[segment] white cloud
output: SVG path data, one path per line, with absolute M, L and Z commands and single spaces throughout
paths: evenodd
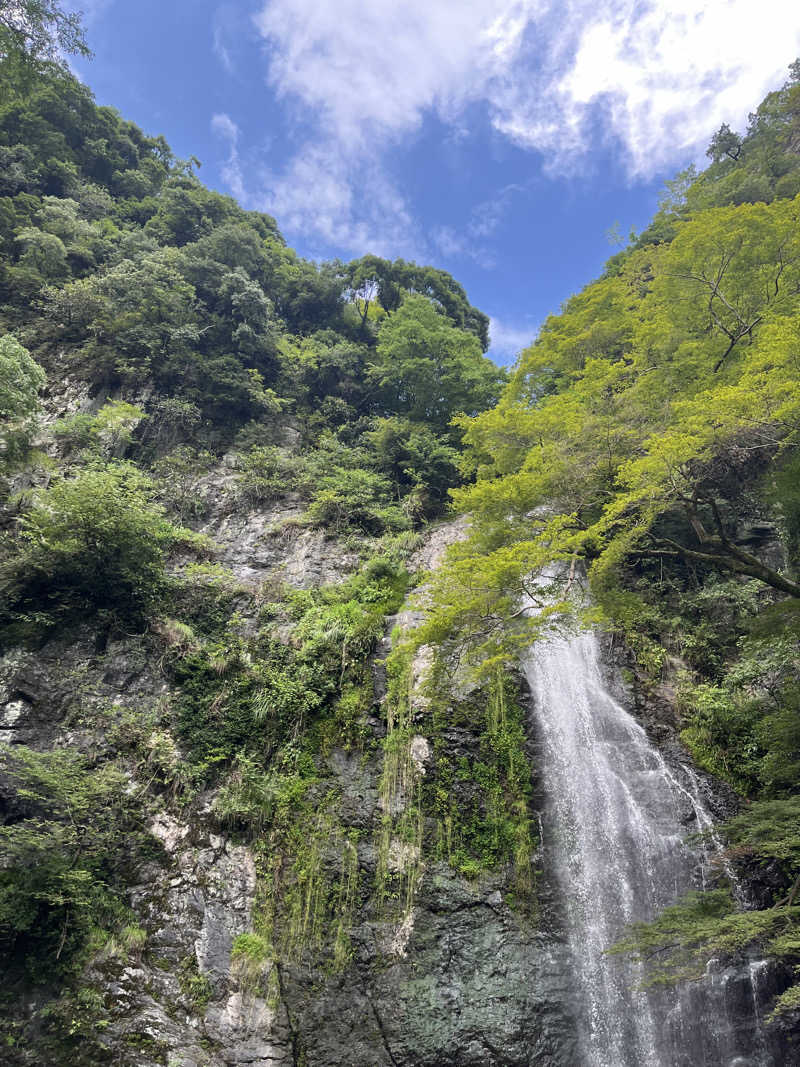
M 233 2 L 224 2 L 214 10 L 211 25 L 211 37 L 212 51 L 226 72 L 231 75 L 238 75 L 241 62 L 241 46 L 245 37 L 252 37 L 252 22 Z
M 490 320 L 490 343 L 488 354 L 501 363 L 509 363 L 513 361 L 521 350 L 529 346 L 533 341 L 537 332 L 537 327 L 529 325 L 515 326 L 493 317 Z
M 786 0 L 704 0 L 675 0 L 641 3 L 634 0 L 605 0 L 590 6 L 583 0 L 569 0 L 563 23 L 578 29 L 556 32 L 554 53 L 561 62 L 539 71 L 532 80 L 508 78 L 492 99 L 495 126 L 515 141 L 549 154 L 552 169 L 565 168 L 601 138 L 618 141 L 631 177 L 646 176 L 701 153 L 713 131 L 724 121 L 740 127 L 748 113 L 767 91 L 785 80 L 788 65 L 800 49 L 800 21 Z
M 227 113 L 217 113 L 212 116 L 210 125 L 213 132 L 227 143 L 229 152 L 228 157 L 222 168 L 222 176 L 234 195 L 243 202 L 249 198 L 245 185 L 239 152 L 240 129 Z
M 416 231 L 409 206 L 380 163 L 383 149 L 417 129 L 431 108 L 455 125 L 466 102 L 477 99 L 498 57 L 513 50 L 516 31 L 525 27 L 519 13 L 530 7 L 530 0 L 489 0 L 488 5 L 413 1 L 402 5 L 382 0 L 366 5 L 360 0 L 269 0 L 255 21 L 268 46 L 268 79 L 278 95 L 300 103 L 317 122 L 321 137 L 308 141 L 282 174 L 270 175 L 264 206 L 279 217 L 283 226 L 353 250 L 386 251 L 393 255 L 425 255 L 429 243 L 444 245 L 452 254 L 468 245 L 444 230 L 427 238 Z M 485 36 L 483 48 L 475 46 Z
M 434 115 L 463 137 L 467 105 L 482 105 L 496 131 L 519 146 L 540 152 L 549 171 L 569 171 L 599 144 L 612 144 L 633 179 L 700 157 L 710 135 L 724 120 L 737 127 L 768 89 L 780 83 L 800 47 L 800 21 L 792 4 L 779 0 L 643 0 L 404 0 L 266 0 L 254 22 L 265 43 L 268 81 L 275 93 L 298 107 L 313 131 L 283 173 L 270 173 L 263 204 L 288 228 L 364 252 L 366 239 L 387 246 L 410 224 L 410 209 L 387 176 L 383 161 L 389 148 L 414 135 L 427 115 Z M 434 237 L 435 244 L 474 255 L 474 242 L 444 230 Z M 486 230 L 496 225 L 487 209 Z
M 341 152 L 334 141 L 324 140 L 317 144 L 309 142 L 293 157 L 287 170 L 280 173 L 261 172 L 260 192 L 256 198 L 259 207 L 274 214 L 285 231 L 311 235 L 331 246 L 359 254 L 369 251 L 379 255 L 413 257 L 421 250 L 423 243 L 406 203 L 388 178 L 377 160 L 367 156 L 360 159 L 357 172 L 353 169 L 351 157 Z
M 321 115 L 335 130 L 338 139 L 361 144 L 372 136 L 406 132 L 418 125 L 425 111 L 433 107 L 445 115 L 458 110 L 466 100 L 478 97 L 498 58 L 513 51 L 513 27 L 525 28 L 519 13 L 529 5 L 523 0 L 488 0 L 482 3 L 409 0 L 402 4 L 387 0 L 284 0 L 269 0 L 255 21 L 269 48 L 269 80 L 278 93 L 294 96 Z

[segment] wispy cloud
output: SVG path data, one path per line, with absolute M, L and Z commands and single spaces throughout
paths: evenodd
M 468 0 L 457 4 L 443 0 L 370 0 L 266 0 L 254 21 L 265 46 L 268 84 L 278 96 L 293 104 L 311 132 L 284 169 L 269 173 L 263 203 L 300 232 L 355 249 L 366 239 L 386 246 L 412 222 L 410 208 L 387 173 L 386 152 L 419 129 L 426 117 L 433 114 L 464 140 L 466 106 L 480 106 L 496 132 L 516 145 L 540 153 L 551 172 L 570 172 L 599 146 L 612 147 L 632 178 L 645 177 L 697 155 L 721 121 L 739 126 L 754 102 L 779 81 L 800 47 L 800 20 L 787 0 L 707 0 L 701 8 L 696 0 Z M 471 218 L 468 235 L 442 230 L 433 243 L 470 255 L 498 224 L 491 203 Z
M 434 229 L 430 235 L 433 246 L 446 258 L 469 258 L 487 271 L 496 267 L 496 258 L 492 250 L 491 240 L 508 215 L 515 195 L 524 194 L 527 190 L 525 186 L 511 183 L 501 188 L 492 196 L 474 205 L 463 227 L 441 226 Z
M 217 113 L 212 116 L 210 125 L 213 132 L 228 145 L 228 157 L 222 168 L 222 176 L 231 191 L 240 201 L 245 202 L 250 198 L 245 185 L 239 151 L 240 129 L 227 113 Z
M 493 235 L 504 220 L 510 209 L 514 196 L 518 194 L 523 194 L 527 191 L 524 185 L 511 183 L 502 188 L 492 197 L 478 204 L 472 209 L 470 221 L 468 225 L 469 232 L 475 237 L 489 237 Z
M 368 250 L 380 255 L 415 257 L 426 247 L 405 200 L 387 176 L 378 159 L 366 154 L 360 158 L 358 170 L 353 169 L 354 161 L 329 138 L 316 143 L 310 141 L 293 157 L 287 169 L 276 173 L 265 171 L 260 172 L 258 206 L 274 214 L 287 232 L 301 233 L 357 255 Z
M 230 4 L 223 4 L 214 11 L 211 28 L 212 32 L 212 46 L 213 52 L 226 72 L 232 75 L 235 71 L 234 51 L 237 38 L 243 27 L 241 17 Z

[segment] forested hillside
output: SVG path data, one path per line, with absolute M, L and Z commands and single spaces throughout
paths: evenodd
M 517 662 L 536 638 L 592 623 L 605 634 L 618 684 L 674 765 L 698 770 L 695 824 L 703 793 L 717 822 L 705 888 L 630 931 L 614 951 L 640 957 L 656 985 L 700 978 L 712 956 L 732 968 L 764 956 L 771 985 L 751 1000 L 779 1055 L 798 1048 L 800 925 L 800 67 L 758 107 L 742 137 L 724 126 L 711 141 L 708 167 L 670 182 L 654 221 L 551 318 L 508 375 L 488 358 L 488 319 L 447 272 L 402 260 L 306 261 L 286 245 L 276 221 L 204 186 L 198 168 L 94 98 L 64 66 L 62 52 L 87 52 L 79 22 L 49 2 L 0 5 L 0 956 L 0 1061 L 19 1067 L 118 1065 L 192 1067 L 575 1065 L 578 1055 L 575 964 L 566 947 L 563 895 L 548 866 L 532 701 Z
M 195 161 L 176 160 L 162 137 L 148 137 L 88 91 L 52 58 L 25 54 L 0 66 L 0 639 L 12 679 L 5 695 L 4 741 L 25 741 L 14 728 L 36 697 L 18 677 L 19 658 L 55 647 L 73 686 L 30 739 L 4 750 L 0 938 L 11 1003 L 27 983 L 53 991 L 66 981 L 66 1005 L 53 1012 L 54 1049 L 86 1037 L 99 1017 L 81 971 L 97 954 L 137 958 L 147 936 L 126 901 L 135 870 L 159 844 L 145 826 L 157 810 L 187 811 L 213 788 L 215 818 L 241 838 L 267 840 L 259 918 L 237 950 L 257 982 L 259 968 L 321 938 L 341 967 L 348 960 L 349 931 L 336 894 L 356 892 L 348 880 L 355 831 L 342 829 L 320 799 L 320 769 L 333 748 L 376 748 L 366 720 L 373 703 L 370 654 L 384 630 L 384 617 L 401 605 L 417 528 L 444 513 L 463 433 L 451 423 L 456 412 L 475 414 L 496 402 L 506 377 L 485 355 L 488 321 L 445 271 L 371 257 L 319 264 L 303 260 L 286 246 L 273 219 L 208 189 L 197 179 Z M 80 660 L 84 648 L 112 660 L 131 639 L 176 699 L 138 694 L 113 708 Z M 267 546 L 260 554 L 277 565 L 284 550 L 298 557 L 294 580 L 264 561 L 235 571 L 224 564 L 249 525 Z M 332 885 L 319 885 L 320 841 L 331 838 L 343 865 Z M 268 888 L 276 848 L 290 866 L 286 885 Z M 193 962 L 184 986 L 202 999 L 206 981 Z M 219 527 L 239 521 L 224 548 L 214 542 Z M 8 1046 L 25 1055 L 9 1018 Z M 339 932 L 316 927 L 331 912 Z

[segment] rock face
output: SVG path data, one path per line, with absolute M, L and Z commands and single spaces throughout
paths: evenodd
M 552 1067 L 574 1064 L 574 1041 L 569 1015 L 570 984 L 563 948 L 555 929 L 543 934 L 524 923 L 509 905 L 502 881 L 487 881 L 479 887 L 470 886 L 443 867 L 432 867 L 426 874 L 411 919 L 402 927 L 387 932 L 367 923 L 355 930 L 355 961 L 345 974 L 320 986 L 313 976 L 296 969 L 287 974 L 284 986 L 309 1064 L 396 1065 L 526 1065 L 534 1063 Z M 375 951 L 383 940 L 384 953 Z
M 102 998 L 102 1027 L 57 1060 L 77 1066 L 110 1063 L 124 1067 L 341 1067 L 528 1067 L 573 1067 L 578 1062 L 575 993 L 557 894 L 544 870 L 538 872 L 535 899 L 521 906 L 510 870 L 501 869 L 468 876 L 396 836 L 389 840 L 384 863 L 391 877 L 416 872 L 411 905 L 388 914 L 377 903 L 378 829 L 386 818 L 402 815 L 409 797 L 398 787 L 387 806 L 381 790 L 381 745 L 362 753 L 333 748 L 326 757 L 326 774 L 339 799 L 338 820 L 356 843 L 359 876 L 345 965 L 336 969 L 302 951 L 262 970 L 255 980 L 232 954 L 235 938 L 250 931 L 260 886 L 255 850 L 219 822 L 211 793 L 199 796 L 186 808 L 164 796 L 149 814 L 149 829 L 162 848 L 161 856 L 139 868 L 129 901 L 148 938 L 141 952 L 100 954 L 83 978 Z M 167 687 L 145 638 L 124 638 L 98 650 L 88 629 L 32 652 L 9 652 L 0 664 L 0 728 L 3 740 L 42 749 L 71 744 L 88 752 L 102 751 L 125 726 L 126 710 L 144 714 L 164 699 Z M 264 509 L 244 515 L 223 506 L 224 470 L 208 483 L 212 504 L 205 528 L 222 547 L 222 561 L 244 586 L 273 575 L 300 588 L 335 581 L 353 569 L 355 556 L 317 531 L 275 531 L 288 508 Z M 482 758 L 477 730 L 456 716 L 442 727 L 438 744 L 462 767 L 476 767 Z M 420 610 L 403 610 L 390 624 L 375 657 L 375 701 L 365 726 L 379 742 L 387 730 L 380 706 L 386 687 L 382 658 L 388 650 L 391 625 L 413 626 Z M 440 752 L 422 726 L 412 726 L 407 750 L 413 779 L 436 785 Z M 434 568 L 445 546 L 464 529 L 458 526 L 435 529 L 412 562 L 421 572 Z M 665 709 L 637 697 L 639 711 L 662 744 L 675 744 Z M 54 1053 L 39 1051 L 35 1036 L 7 1062 L 32 1067 L 52 1067 Z M 469 805 L 474 787 L 467 773 L 452 783 L 457 805 Z M 0 803 L 13 818 L 13 796 L 0 771 Z M 411 670 L 417 684 L 431 665 L 423 650 Z M 21 1015 L 41 1007 L 45 1000 L 29 1000 L 18 1008 Z M 323 851 L 322 870 L 338 862 L 332 848 Z M 536 868 L 545 860 L 541 851 L 533 856 Z

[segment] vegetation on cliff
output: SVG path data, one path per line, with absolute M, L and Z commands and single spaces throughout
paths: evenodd
M 86 968 L 146 951 L 147 933 L 129 907 L 129 890 L 144 865 L 165 862 L 150 829 L 158 812 L 191 813 L 210 789 L 211 817 L 226 834 L 251 846 L 259 868 L 253 931 L 237 940 L 232 960 L 243 989 L 275 996 L 276 964 L 314 961 L 336 971 L 348 965 L 353 918 L 377 890 L 359 864 L 359 831 L 343 820 L 341 790 L 327 764 L 334 750 L 382 765 L 384 744 L 370 657 L 410 583 L 406 567 L 420 525 L 443 514 L 458 468 L 462 434 L 452 417 L 476 414 L 495 403 L 508 376 L 485 357 L 489 322 L 450 275 L 436 268 L 366 256 L 350 263 L 309 263 L 287 247 L 273 220 L 203 186 L 190 162 L 92 98 L 59 60 L 62 49 L 85 50 L 78 22 L 54 5 L 25 2 L 0 15 L 0 637 L 9 675 L 23 650 L 58 648 L 75 680 L 67 711 L 44 714 L 43 739 L 0 747 L 0 955 L 9 974 L 8 1003 L 25 987 L 64 995 L 34 1017 L 35 1041 L 12 1009 L 0 1037 L 25 1062 L 27 1040 L 53 1058 L 97 1056 L 107 1013 Z M 485 787 L 471 792 L 470 811 L 452 813 L 435 789 L 463 770 L 437 745 L 444 768 L 425 797 L 426 851 L 472 878 L 513 861 L 515 827 L 527 830 L 525 759 L 518 708 L 485 736 Z M 220 562 L 220 550 L 200 528 L 238 515 L 275 518 L 263 537 L 281 544 L 310 532 L 342 567 L 335 579 L 291 587 L 274 571 L 244 582 Z M 87 661 L 129 642 L 156 681 L 110 705 Z M 195 1008 L 208 996 L 207 982 L 192 960 L 181 987 Z M 482 691 L 470 712 L 481 735 L 490 695 Z M 396 878 L 384 871 L 387 901 L 397 896 Z M 479 825 L 488 804 L 493 814 L 488 832 Z

